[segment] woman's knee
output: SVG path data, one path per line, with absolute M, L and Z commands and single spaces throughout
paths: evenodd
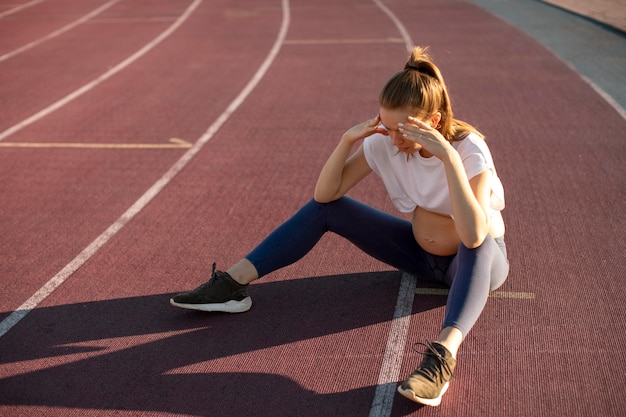
M 492 291 L 500 287 L 505 281 L 508 275 L 509 265 L 504 244 L 503 239 L 498 239 L 498 243 L 492 236 L 488 235 L 484 242 L 479 246 L 475 248 L 469 248 L 462 244 L 459 245 L 456 262 L 457 264 L 457 272 L 462 271 L 470 274 L 474 278 L 482 278 L 489 279 L 489 291 Z

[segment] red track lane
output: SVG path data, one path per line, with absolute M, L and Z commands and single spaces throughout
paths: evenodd
M 157 7 L 151 2 L 138 2 L 123 0 L 93 19 L 56 38 L 2 62 L 2 78 L 5 82 L 0 83 L 0 94 L 2 107 L 9 109 L 0 119 L 0 130 L 4 131 L 19 122 L 36 113 L 80 87 L 95 79 L 134 53 L 167 28 L 189 5 L 191 1 L 179 0 L 172 1 L 165 7 Z M 39 140 L 43 140 L 57 129 L 45 132 Z
M 0 56 L 5 54 L 50 34 L 69 24 L 106 3 L 100 0 L 44 0 L 44 1 L 0 17 Z M 21 6 L 32 2 L 28 0 L 23 0 L 19 2 L 8 0 L 0 1 L 0 15 L 4 14 Z
M 136 68 L 130 69 L 59 110 L 48 118 L 11 136 L 7 141 L 45 142 L 55 138 L 57 142 L 112 143 L 167 143 L 168 139 L 176 137 L 194 141 L 222 111 L 252 75 L 262 56 L 249 53 L 256 44 L 260 53 L 265 53 L 271 46 L 278 22 L 274 13 L 270 14 L 271 20 L 249 18 L 245 23 L 257 36 L 246 49 L 241 47 L 241 35 L 228 35 L 224 42 L 216 43 L 211 36 L 202 42 L 190 42 L 189 38 L 204 27 L 214 12 L 207 6 L 171 39 L 171 46 L 166 45 L 149 56 Z M 2 241 L 3 251 L 15 255 L 15 261 L 3 265 L 4 273 L 16 277 L 20 285 L 15 295 L 5 299 L 3 309 L 12 310 L 58 271 L 110 224 L 165 172 L 184 151 L 172 150 L 156 150 L 32 149 L 1 149 L 7 157 L 4 192 L 20 197 L 6 202 L 3 212 L 7 233 Z M 241 18 L 219 20 L 216 14 L 214 20 L 222 22 L 212 27 L 223 35 L 236 31 Z M 264 46 L 257 35 L 265 30 L 269 33 Z M 172 49 L 187 50 L 187 55 L 172 55 Z M 251 64 L 244 69 L 237 63 L 245 59 Z M 24 164 L 38 168 L 24 172 Z M 42 206 L 46 208 L 46 213 L 37 214 Z
M 291 23 L 285 44 L 263 80 L 214 137 L 159 195 L 58 289 L 0 339 L 0 416 L 172 416 L 367 416 L 371 407 L 398 292 L 400 273 L 368 257 L 335 236 L 326 236 L 306 258 L 251 285 L 254 308 L 244 315 L 198 314 L 170 308 L 167 295 L 205 281 L 213 261 L 226 268 L 311 197 L 317 174 L 343 131 L 357 122 L 376 114 L 378 89 L 403 63 L 407 52 L 396 27 L 374 3 L 351 0 L 291 1 Z M 615 381 L 614 364 L 625 358 L 620 336 L 625 328 L 614 319 L 624 315 L 623 238 L 608 246 L 604 240 L 625 217 L 613 208 L 623 204 L 622 155 L 617 135 L 626 128 L 625 122 L 573 72 L 537 44 L 489 14 L 462 1 L 385 2 L 419 44 L 429 44 L 448 81 L 458 117 L 470 120 L 486 133 L 507 191 L 506 224 L 512 272 L 502 291 L 534 293 L 535 299 L 492 299 L 461 349 L 456 376 L 439 409 L 422 408 L 396 395 L 391 416 L 558 416 L 617 416 L 624 407 L 624 382 Z M 204 0 L 199 9 L 170 37 L 125 70 L 4 142 L 165 143 L 172 137 L 195 143 L 249 81 L 274 43 L 282 20 L 279 0 Z M 130 149 L 0 148 L 0 254 L 0 319 L 24 302 L 121 215 L 182 156 L 186 149 Z M 123 1 L 102 16 L 0 66 L 0 80 L 16 77 L 16 85 L 0 86 L 0 102 L 11 120 L 0 119 L 3 130 L 89 81 L 137 50 L 172 22 L 134 20 L 150 16 L 178 17 L 191 1 Z M 401 378 L 421 360 L 411 349 L 412 342 L 436 335 L 446 299 L 440 296 L 416 296 Z M 371 176 L 350 195 L 394 213 L 379 181 Z M 12 18 L 28 31 L 32 21 L 24 11 Z M 72 2 L 52 2 L 59 14 Z M 584 171 L 573 170 L 585 160 Z

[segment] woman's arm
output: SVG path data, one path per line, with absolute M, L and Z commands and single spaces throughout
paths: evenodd
M 465 246 L 471 249 L 481 245 L 489 232 L 490 226 L 487 212 L 489 205 L 491 189 L 490 185 L 492 170 L 485 170 L 468 181 L 459 153 L 453 147 L 447 157 L 443 160 L 449 189 L 453 217 L 458 235 Z
M 425 151 L 440 159 L 444 164 L 451 203 L 452 213 L 458 235 L 464 245 L 469 248 L 474 248 L 481 245 L 489 232 L 490 227 L 488 213 L 491 189 L 490 185 L 492 170 L 486 170 L 472 178 L 468 179 L 460 156 L 456 150 L 436 129 L 420 120 L 410 117 L 409 123 L 401 126 L 400 130 L 406 137 L 419 143 Z
M 379 128 L 380 119 L 378 117 L 359 124 L 348 130 L 342 137 L 339 143 L 325 164 L 320 173 L 315 189 L 314 198 L 317 202 L 324 203 L 336 200 L 342 196 L 356 184 L 371 172 L 371 169 L 367 163 L 362 146 L 350 157 L 350 153 L 355 143 L 375 133 L 386 133 L 383 129 Z

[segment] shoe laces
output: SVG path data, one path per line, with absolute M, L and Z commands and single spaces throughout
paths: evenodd
M 212 265 L 212 270 L 210 279 L 198 287 L 197 290 L 204 290 L 210 287 L 215 283 L 216 273 L 216 264 L 215 261 Z
M 438 378 L 441 383 L 446 382 L 446 373 L 448 378 L 452 376 L 453 371 L 445 357 L 435 348 L 434 344 L 428 341 L 424 342 L 416 342 L 413 346 L 414 351 L 425 356 L 425 360 L 420 365 L 414 372 L 422 375 L 435 383 Z M 422 346 L 426 347 L 426 351 L 421 351 L 416 348 L 418 346 Z

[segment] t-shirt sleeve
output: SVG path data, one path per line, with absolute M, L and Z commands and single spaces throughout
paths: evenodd
M 458 149 L 461 151 L 464 168 L 468 179 L 471 179 L 482 172 L 491 169 L 493 174 L 491 188 L 492 191 L 490 205 L 493 210 L 501 210 L 505 207 L 504 192 L 500 179 L 497 174 L 490 151 L 485 143 L 481 138 L 474 141 L 469 141 L 463 144 L 463 149 Z
M 477 175 L 488 169 L 491 169 L 491 167 L 484 156 L 478 153 L 473 153 L 463 158 L 463 165 L 468 179 L 471 179 Z
M 377 162 L 377 157 L 382 151 L 380 144 L 381 144 L 380 137 L 381 135 L 373 135 L 368 137 L 364 139 L 363 146 L 364 154 L 366 161 L 369 166 L 376 174 L 380 176 L 380 168 Z

